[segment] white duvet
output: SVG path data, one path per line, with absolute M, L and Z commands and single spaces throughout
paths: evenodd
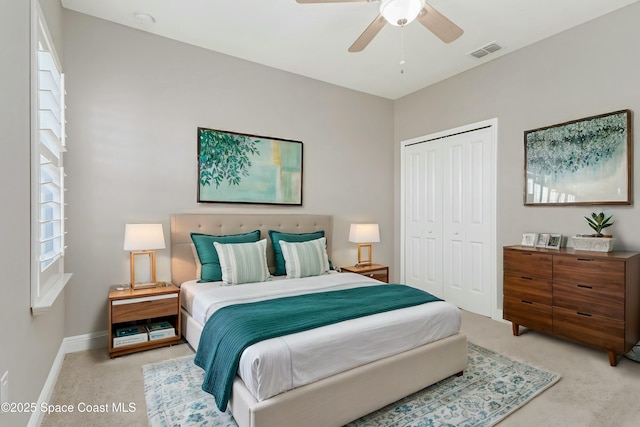
M 238 374 L 257 400 L 261 401 L 283 392 L 376 360 L 403 352 L 427 343 L 453 335 L 459 331 L 461 320 L 458 308 L 446 302 L 433 302 L 416 306 L 337 323 L 312 330 L 266 340 L 248 347 L 242 354 Z M 205 283 L 187 282 L 181 285 L 182 305 L 200 325 L 204 325 L 214 311 L 227 305 L 308 293 L 384 284 L 361 275 L 350 273 L 338 273 L 300 279 L 279 279 L 266 282 L 221 287 L 219 282 Z

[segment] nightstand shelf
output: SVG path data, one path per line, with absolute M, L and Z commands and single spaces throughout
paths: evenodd
M 108 323 L 109 354 L 111 358 L 135 352 L 176 344 L 181 341 L 180 289 L 173 285 L 142 289 L 136 289 L 126 288 L 120 291 L 114 287 L 109 290 Z M 176 335 L 172 337 L 150 340 L 143 342 L 114 347 L 115 332 L 119 328 L 138 325 L 142 326 L 159 321 L 167 321 L 174 327 Z
M 389 282 L 389 267 L 387 266 L 376 264 L 370 264 L 372 265 L 360 266 L 347 266 L 341 267 L 341 271 L 345 272 L 349 272 L 359 274 L 387 283 Z

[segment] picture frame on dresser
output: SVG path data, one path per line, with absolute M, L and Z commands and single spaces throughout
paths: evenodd
M 533 247 L 534 247 L 537 241 L 537 233 L 523 233 L 521 244 L 522 246 Z
M 547 243 L 546 248 L 551 249 L 559 249 L 561 248 L 563 236 L 560 234 L 551 233 L 550 235 L 549 233 L 549 238 Z
M 539 233 L 537 237 L 535 247 L 544 248 L 546 248 L 548 244 L 550 236 L 550 234 L 546 233 Z

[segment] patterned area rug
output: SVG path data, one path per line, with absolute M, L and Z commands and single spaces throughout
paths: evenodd
M 363 426 L 408 427 L 467 426 L 492 426 L 558 381 L 559 375 L 511 359 L 472 343 L 468 343 L 469 363 L 468 368 L 461 377 L 450 377 L 349 424 L 349 427 Z M 149 423 L 151 427 L 189 426 L 237 427 L 229 412 L 222 413 L 217 410 L 213 397 L 201 390 L 203 370 L 193 364 L 193 355 L 163 362 L 143 366 L 145 393 Z

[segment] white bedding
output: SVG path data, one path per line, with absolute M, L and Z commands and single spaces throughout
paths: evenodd
M 242 353 L 238 374 L 257 400 L 261 401 L 283 392 L 376 360 L 394 355 L 433 341 L 453 335 L 459 331 L 461 319 L 458 308 L 446 302 L 434 302 L 351 320 L 303 332 L 267 340 L 250 346 Z M 227 305 L 308 293 L 384 284 L 361 275 L 350 273 L 337 273 L 300 279 L 278 279 L 266 282 L 229 286 L 220 286 L 220 282 L 206 283 L 186 282 L 181 285 L 182 305 L 199 324 L 203 325 L 215 310 Z

